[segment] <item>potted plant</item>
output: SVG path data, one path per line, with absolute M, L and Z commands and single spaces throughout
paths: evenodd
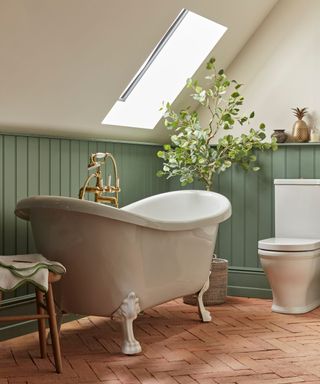
M 266 142 L 265 126 L 262 122 L 257 129 L 252 128 L 238 136 L 227 134 L 218 140 L 216 144 L 212 146 L 212 140 L 219 130 L 230 130 L 237 125 L 248 125 L 254 117 L 254 111 L 247 115 L 243 114 L 241 110 L 244 100 L 239 91 L 242 85 L 234 80 L 229 80 L 223 69 L 216 71 L 215 59 L 211 58 L 206 67 L 209 73 L 205 78 L 206 85 L 200 85 L 197 80 L 188 79 L 186 87 L 191 89 L 191 96 L 196 103 L 198 107 L 205 107 L 209 112 L 210 118 L 208 124 L 204 126 L 200 124 L 198 113 L 189 107 L 184 109 L 177 113 L 173 109 L 171 103 L 167 103 L 161 108 L 164 112 L 164 123 L 168 130 L 172 131 L 171 140 L 172 144 L 164 144 L 164 150 L 158 151 L 157 156 L 163 159 L 163 168 L 157 172 L 157 176 L 178 177 L 182 186 L 188 185 L 198 179 L 208 191 L 213 189 L 215 175 L 228 169 L 234 164 L 238 164 L 245 170 L 259 171 L 259 167 L 256 162 L 256 150 L 273 150 L 277 149 L 276 139 L 272 138 L 270 142 Z
M 156 175 L 170 177 L 179 176 L 182 187 L 196 180 L 202 182 L 206 190 L 212 190 L 215 174 L 226 170 L 236 163 L 246 170 L 258 171 L 255 150 L 277 150 L 276 140 L 272 138 L 271 142 L 265 142 L 265 126 L 262 122 L 257 129 L 252 128 L 246 133 L 242 133 L 239 137 L 228 134 L 219 139 L 216 145 L 211 144 L 214 137 L 218 131 L 222 129 L 227 131 L 238 125 L 250 124 L 250 120 L 254 118 L 254 111 L 248 116 L 240 112 L 244 99 L 239 92 L 241 84 L 234 80 L 229 80 L 223 69 L 217 71 L 215 65 L 215 59 L 211 58 L 207 65 L 210 74 L 206 76 L 207 86 L 200 86 L 197 80 L 188 79 L 186 86 L 192 90 L 191 97 L 201 106 L 208 109 L 211 116 L 207 126 L 201 126 L 198 114 L 196 110 L 191 111 L 189 107 L 176 113 L 169 102 L 162 107 L 164 111 L 164 123 L 168 130 L 174 131 L 171 137 L 172 144 L 165 144 L 163 151 L 158 151 L 157 156 L 164 160 L 162 169 Z

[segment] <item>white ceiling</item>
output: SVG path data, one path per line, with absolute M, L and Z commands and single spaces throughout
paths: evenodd
M 182 8 L 186 8 L 228 27 L 228 31 L 213 51 L 220 65 L 226 68 L 232 61 L 278 0 L 133 0 L 0 0 L 0 131 L 83 138 L 93 138 L 150 142 L 164 142 L 168 136 L 161 122 L 153 130 L 149 130 L 107 126 L 101 125 L 101 121 Z M 178 99 L 179 105 L 188 102 L 183 92 Z M 202 66 L 196 76 L 200 75 L 203 70 Z

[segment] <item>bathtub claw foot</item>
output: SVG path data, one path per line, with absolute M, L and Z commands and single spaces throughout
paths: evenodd
M 133 331 L 133 322 L 137 317 L 140 311 L 139 300 L 134 292 L 130 292 L 126 298 L 123 301 L 120 307 L 112 316 L 121 318 L 122 322 L 123 334 L 123 340 L 122 344 L 121 349 L 124 354 L 131 355 L 141 352 L 141 346 L 139 342 L 135 339 Z
M 121 348 L 122 352 L 123 353 L 127 355 L 133 355 L 141 352 L 142 350 L 140 343 L 136 340 L 132 341 L 125 340 L 127 341 L 124 341 Z
M 208 277 L 208 278 L 202 288 L 199 292 L 197 296 L 198 306 L 198 312 L 200 317 L 203 322 L 209 322 L 212 320 L 211 315 L 209 311 L 205 309 L 203 302 L 203 294 L 208 290 L 210 283 L 209 278 L 210 274 Z

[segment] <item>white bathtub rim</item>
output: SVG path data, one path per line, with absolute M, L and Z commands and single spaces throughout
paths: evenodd
M 30 220 L 30 214 L 32 210 L 41 208 L 72 211 L 80 213 L 95 215 L 136 225 L 155 229 L 168 231 L 189 230 L 208 226 L 219 223 L 227 219 L 231 216 L 231 205 L 228 199 L 222 195 L 214 192 L 200 191 L 193 190 L 189 191 L 180 191 L 168 192 L 160 195 L 184 193 L 211 194 L 213 199 L 220 199 L 222 203 L 220 207 L 216 210 L 215 214 L 208 215 L 194 220 L 161 220 L 143 216 L 126 210 L 131 207 L 136 203 L 131 204 L 120 209 L 107 205 L 69 197 L 53 196 L 39 195 L 41 196 L 33 196 L 19 201 L 15 210 L 15 214 L 20 218 L 26 220 Z M 154 198 L 159 195 L 155 195 L 139 201 L 137 203 Z

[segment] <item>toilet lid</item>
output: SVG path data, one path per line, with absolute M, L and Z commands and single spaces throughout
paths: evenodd
M 258 243 L 258 248 L 263 250 L 278 251 L 306 251 L 315 250 L 320 248 L 320 239 L 308 239 L 286 238 L 271 238 L 267 239 L 261 240 Z

